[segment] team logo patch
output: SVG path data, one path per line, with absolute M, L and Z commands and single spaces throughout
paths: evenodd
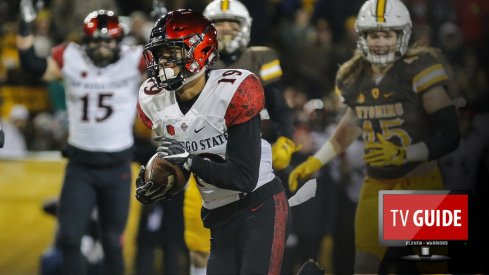
M 357 103 L 361 104 L 365 102 L 365 97 L 363 93 L 360 93 L 357 98 Z
M 189 127 L 184 123 L 182 123 L 180 127 L 183 131 L 187 131 L 185 130 Z
M 371 92 L 373 98 L 376 99 L 378 98 L 380 94 L 380 90 L 377 88 L 373 88 Z
M 175 135 L 175 128 L 171 125 L 167 125 L 166 128 L 167 133 L 172 136 Z

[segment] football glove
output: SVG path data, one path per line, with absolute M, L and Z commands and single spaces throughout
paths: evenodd
M 272 164 L 274 169 L 278 171 L 287 168 L 290 163 L 291 158 L 292 154 L 298 151 L 302 148 L 302 145 L 297 145 L 291 140 L 285 137 L 281 136 L 277 140 L 272 146 Z
M 21 14 L 21 18 L 24 22 L 29 23 L 33 22 L 37 17 L 37 11 L 32 2 L 32 0 L 21 0 L 19 5 L 19 9 Z
M 186 149 L 180 142 L 174 139 L 162 137 L 158 137 L 153 140 L 158 142 L 157 152 L 161 153 L 163 154 L 163 158 L 167 160 L 171 163 L 177 166 L 183 170 L 190 171 L 191 160 L 189 152 Z
M 298 184 L 298 180 L 302 180 L 301 181 L 309 179 L 312 175 L 322 167 L 322 163 L 316 158 L 312 156 L 310 156 L 306 161 L 300 164 L 293 170 L 289 176 L 289 190 L 294 193 L 297 189 Z
M 407 162 L 406 157 L 406 148 L 398 146 L 391 142 L 386 140 L 381 134 L 377 133 L 377 138 L 380 143 L 370 143 L 366 144 L 365 149 L 367 153 L 365 154 L 364 159 L 367 164 L 374 167 L 391 166 L 399 166 L 404 164 Z
M 136 196 L 137 200 L 144 204 L 149 204 L 165 198 L 164 192 L 160 192 L 161 187 L 155 187 L 153 181 L 144 181 L 144 174 L 146 170 L 144 166 L 141 166 L 138 176 L 136 179 Z
M 33 22 L 37 17 L 37 11 L 32 2 L 32 0 L 21 0 L 19 6 L 19 10 L 21 14 L 21 18 L 18 22 L 18 34 L 23 37 L 26 37 L 32 34 L 32 26 Z

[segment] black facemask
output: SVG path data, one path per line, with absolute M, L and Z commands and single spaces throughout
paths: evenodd
M 112 41 L 108 40 L 109 41 L 91 41 L 95 43 L 91 43 L 89 42 L 85 44 L 85 47 L 87 55 L 91 60 L 95 66 L 100 67 L 104 67 L 114 63 L 119 60 L 120 56 L 120 52 L 119 41 L 114 41 L 117 45 L 111 45 Z

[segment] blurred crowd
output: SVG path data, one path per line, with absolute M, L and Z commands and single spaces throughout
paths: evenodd
M 356 47 L 355 17 L 364 0 L 244 0 L 253 18 L 250 45 L 265 45 L 278 50 L 283 71 L 283 91 L 289 105 L 294 110 L 295 128 L 294 140 L 304 146 L 294 157 L 291 166 L 282 173 L 288 174 L 293 167 L 318 150 L 331 133 L 342 109 L 334 94 L 334 80 L 338 66 L 349 58 Z M 477 180 L 487 177 L 489 163 L 488 132 L 489 110 L 489 41 L 489 0 L 404 0 L 411 13 L 414 32 L 412 40 L 420 40 L 443 51 L 449 68 L 450 80 L 448 91 L 459 111 L 463 137 L 460 149 L 440 161 L 449 187 L 481 191 Z M 334 250 L 333 256 L 323 260 L 338 273 L 353 273 L 353 216 L 359 188 L 364 174 L 364 166 L 361 160 L 362 146 L 353 145 L 342 157 L 323 168 L 318 176 L 318 197 L 323 197 L 294 208 L 294 224 L 304 225 L 294 229 L 288 242 L 290 262 L 283 268 L 292 270 L 306 259 L 320 257 L 325 247 Z M 3 119 L 23 119 L 23 124 L 13 124 L 25 138 L 25 148 L 29 151 L 61 150 L 67 135 L 67 124 L 63 82 L 40 83 L 20 69 L 15 40 L 18 16 L 18 0 L 7 0 L 0 3 L 0 113 Z M 77 0 L 47 0 L 36 2 L 42 6 L 35 24 L 35 51 L 40 56 L 47 56 L 52 46 L 64 41 L 76 41 L 80 39 L 80 25 L 87 12 L 98 9 L 111 9 L 123 16 L 128 35 L 123 42 L 130 45 L 145 44 L 153 24 L 151 14 L 155 1 Z M 168 10 L 186 7 L 201 11 L 209 1 L 161 1 Z M 44 104 L 29 99 L 23 89 L 31 89 Z M 142 128 L 136 127 L 135 135 L 148 135 Z M 136 139 L 145 145 L 145 138 Z M 20 89 L 19 96 L 12 95 Z M 330 245 L 334 238 L 335 246 Z
M 245 2 L 253 19 L 250 45 L 263 45 L 272 47 L 279 52 L 284 75 L 284 92 L 290 106 L 294 109 L 297 125 L 297 139 L 303 139 L 303 131 L 324 133 L 324 129 L 334 118 L 337 107 L 333 91 L 335 74 L 339 64 L 347 60 L 356 46 L 356 34 L 354 28 L 356 14 L 363 0 L 334 1 L 318 0 L 275 0 L 265 2 L 250 0 Z M 451 79 L 450 94 L 459 103 L 465 133 L 472 128 L 472 119 L 476 113 L 486 112 L 489 107 L 488 74 L 489 55 L 487 51 L 489 33 L 485 29 L 488 24 L 489 2 L 482 0 L 449 0 L 405 0 L 412 15 L 414 34 L 413 40 L 421 39 L 425 43 L 442 49 L 450 66 Z M 62 83 L 54 82 L 46 86 L 20 70 L 15 42 L 18 13 L 17 1 L 7 0 L 0 5 L 0 84 L 9 88 L 13 86 L 33 86 L 45 88 L 47 103 L 44 107 L 26 106 L 30 112 L 31 133 L 27 133 L 27 149 L 32 150 L 56 150 L 61 146 L 66 135 L 62 133 L 67 127 L 62 114 L 65 108 Z M 84 1 L 73 0 L 69 1 L 36 1 L 43 6 L 35 23 L 35 51 L 40 56 L 47 56 L 52 46 L 64 41 L 76 41 L 80 39 L 80 23 L 89 11 L 102 8 L 118 11 L 123 16 L 129 35 L 123 42 L 127 44 L 145 44 L 153 23 L 151 16 L 154 2 L 148 0 L 130 4 L 123 1 L 110 0 Z M 208 1 L 180 1 L 161 1 L 168 10 L 187 7 L 202 11 Z M 1 115 L 6 116 L 16 100 L 9 91 L 2 91 Z M 306 154 L 314 151 L 319 143 L 311 142 L 301 151 Z M 321 99 L 322 104 L 314 104 L 309 100 Z M 38 139 L 51 139 L 43 143 Z

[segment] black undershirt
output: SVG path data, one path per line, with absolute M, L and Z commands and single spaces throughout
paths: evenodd
M 184 115 L 189 111 L 200 95 L 200 93 L 193 98 L 187 101 L 182 101 L 177 94 L 176 98 L 177 102 L 179 107 L 181 111 Z
M 220 188 L 241 191 L 247 193 L 252 192 L 257 185 L 261 155 L 261 121 L 258 113 L 255 117 L 239 125 L 234 125 L 228 128 L 228 137 L 226 151 L 226 161 L 222 163 L 208 160 L 196 155 L 191 155 L 192 160 L 191 171 L 205 181 Z M 181 110 L 184 114 L 188 112 L 196 100 L 198 96 L 189 101 L 180 101 L 177 95 L 177 101 Z

